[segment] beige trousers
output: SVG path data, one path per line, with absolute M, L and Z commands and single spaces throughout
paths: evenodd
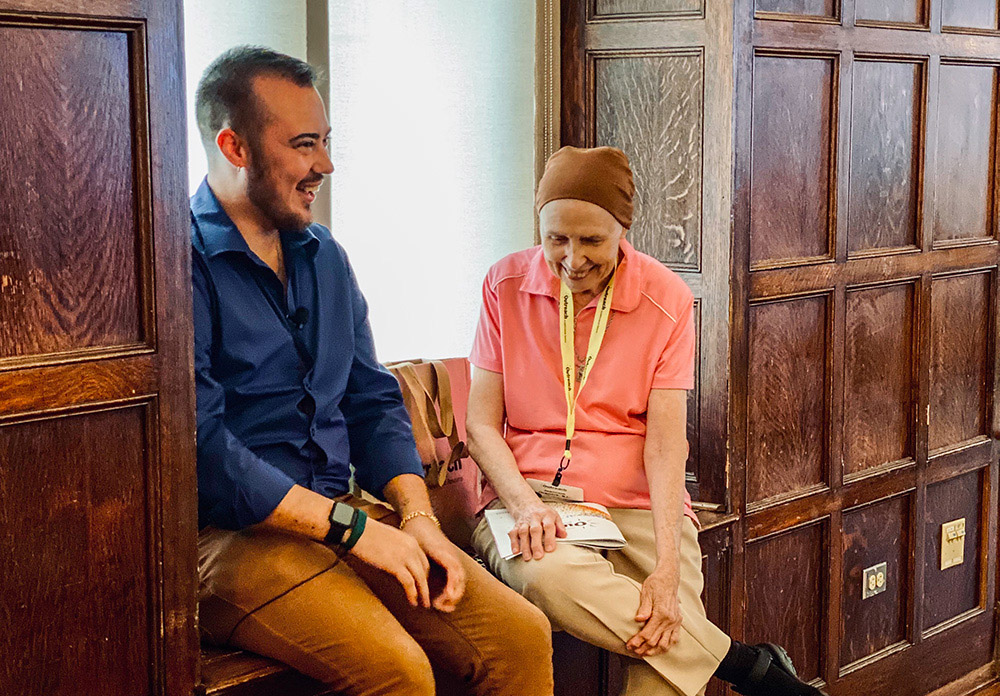
M 304 538 L 258 527 L 236 532 L 207 528 L 199 534 L 200 574 L 199 606 L 201 633 L 207 641 L 246 649 L 280 660 L 347 696 L 389 695 L 432 696 L 435 692 L 433 669 L 448 672 L 464 684 L 472 695 L 551 696 L 553 687 L 550 624 L 541 612 L 496 579 L 467 555 L 461 554 L 467 577 L 465 594 L 452 614 L 410 606 L 396 579 L 347 555 L 343 560 L 329 548 Z M 394 514 L 355 498 L 349 502 L 390 524 L 398 522 Z M 443 587 L 443 578 L 432 575 L 431 590 Z
M 641 583 L 654 568 L 656 559 L 652 515 L 649 510 L 629 509 L 611 509 L 612 517 L 629 543 L 622 549 L 603 553 L 560 542 L 556 551 L 538 560 L 524 561 L 519 557 L 505 561 L 501 559 L 485 520 L 474 531 L 473 543 L 495 574 L 545 612 L 556 629 L 561 629 L 584 641 L 625 656 L 625 682 L 622 693 L 630 695 L 696 696 L 703 693 L 706 685 L 731 646 L 731 639 L 707 619 L 700 597 L 704 582 L 701 567 L 701 554 L 695 525 L 686 517 L 683 523 L 681 547 L 681 573 L 679 597 L 683 620 L 679 641 L 667 653 L 638 660 L 626 651 L 625 644 L 642 626 L 633 619 L 639 604 Z

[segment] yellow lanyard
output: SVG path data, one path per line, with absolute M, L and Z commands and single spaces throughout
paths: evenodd
M 560 281 L 560 336 L 564 387 L 567 406 L 566 438 L 565 449 L 553 482 L 553 486 L 560 486 L 562 473 L 569 465 L 571 457 L 571 444 L 575 431 L 575 419 L 576 403 L 590 373 L 603 341 L 611 311 L 611 304 L 617 267 L 599 299 L 588 345 L 588 349 L 580 379 L 579 386 L 575 388 L 575 317 L 572 294 L 564 281 Z

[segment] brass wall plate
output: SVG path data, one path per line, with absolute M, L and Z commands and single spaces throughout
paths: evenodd
M 941 571 L 964 563 L 964 559 L 966 528 L 966 522 L 964 518 L 942 524 L 941 559 Z
M 863 588 L 862 599 L 868 599 L 886 591 L 888 585 L 887 568 L 887 562 L 882 562 L 863 571 Z

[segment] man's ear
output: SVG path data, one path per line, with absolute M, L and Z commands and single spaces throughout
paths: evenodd
M 231 165 L 237 168 L 243 168 L 248 166 L 249 160 L 249 150 L 245 141 L 230 128 L 223 128 L 218 133 L 216 137 L 215 142 L 219 151 Z

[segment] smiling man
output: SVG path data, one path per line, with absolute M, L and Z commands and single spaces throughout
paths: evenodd
M 198 433 L 200 620 L 204 638 L 275 657 L 344 694 L 434 694 L 432 665 L 455 675 L 477 694 L 552 694 L 551 637 L 546 617 L 451 544 L 441 532 L 430 506 L 409 422 L 397 384 L 376 359 L 365 302 L 344 252 L 325 228 L 311 221 L 316 190 L 334 169 L 328 154 L 329 127 L 310 65 L 264 48 L 240 47 L 224 53 L 204 72 L 196 96 L 197 121 L 209 161 L 209 175 L 192 198 L 193 286 Z M 389 501 L 396 514 L 348 495 L 351 466 L 359 486 Z

